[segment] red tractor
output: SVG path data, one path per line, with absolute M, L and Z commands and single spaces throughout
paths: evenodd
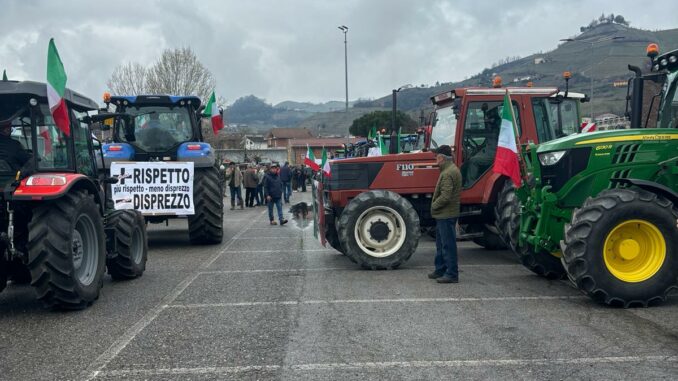
M 91 128 L 94 116 L 89 116 L 88 112 L 98 110 L 95 102 L 73 91 L 67 89 L 63 95 L 70 119 L 70 131 L 68 135 L 57 128 L 50 112 L 47 100 L 47 88 L 45 83 L 8 81 L 0 81 L 0 128 L 3 134 L 0 138 L 0 182 L 3 188 L 0 212 L 0 290 L 4 289 L 8 280 L 15 284 L 30 283 L 45 306 L 66 309 L 80 309 L 89 306 L 98 298 L 106 269 L 113 279 L 131 279 L 141 276 L 145 269 L 148 250 L 145 223 L 142 215 L 135 211 L 126 210 L 114 211 L 106 206 L 109 196 L 104 188 L 118 180 L 106 177 L 100 149 L 95 151 Z
M 504 248 L 517 240 L 517 235 L 508 228 L 510 220 L 517 217 L 518 206 L 513 186 L 507 177 L 491 172 L 501 123 L 502 100 L 508 88 L 460 88 L 431 97 L 435 109 L 430 119 L 424 152 L 333 160 L 331 164 L 331 177 L 323 179 L 314 195 L 320 239 L 367 269 L 393 269 L 407 261 L 416 249 L 422 229 L 434 226 L 435 222 L 430 213 L 430 203 L 439 173 L 433 153 L 428 150 L 433 142 L 451 145 L 463 178 L 459 224 L 464 233 L 458 238 L 467 238 L 488 249 Z M 582 94 L 560 91 L 556 88 L 509 87 L 521 143 L 546 141 L 579 132 L 580 124 L 579 103 L 588 99 Z

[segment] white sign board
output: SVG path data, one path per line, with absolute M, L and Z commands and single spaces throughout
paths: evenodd
M 127 209 L 135 209 L 146 215 L 194 215 L 193 189 L 194 177 L 194 162 L 112 162 L 111 167 L 111 176 L 119 179 L 118 183 L 112 185 L 112 197 L 116 210 Z

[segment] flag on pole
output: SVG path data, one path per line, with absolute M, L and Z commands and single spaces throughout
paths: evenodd
M 2 80 L 4 81 L 8 81 L 8 78 L 6 73 L 6 69 L 4 69 L 3 72 L 3 76 Z
M 213 131 L 216 136 L 220 130 L 224 128 L 223 119 L 219 111 L 218 106 L 216 102 L 215 92 L 213 90 L 204 111 L 203 115 L 211 118 L 211 122 Z
M 389 150 L 385 143 L 382 135 L 380 133 L 378 140 L 379 148 L 381 155 L 385 155 L 389 153 Z
M 320 168 L 318 164 L 316 163 L 314 154 L 313 153 L 308 144 L 307 145 L 307 152 L 306 156 L 304 160 L 304 164 L 310 167 L 313 171 L 317 171 L 321 169 Z
M 331 177 L 331 172 L 330 165 L 325 147 L 323 147 L 322 156 L 322 161 L 321 168 L 322 166 L 323 175 L 327 177 Z
M 47 95 L 49 107 L 56 126 L 67 136 L 70 136 L 70 122 L 68 112 L 64 98 L 63 99 L 66 87 L 67 78 L 64 67 L 57 50 L 53 38 L 49 42 L 47 62 Z
M 368 133 L 368 140 L 374 139 L 377 135 L 376 125 L 375 127 L 374 125 Z
M 508 176 L 517 188 L 521 186 L 521 179 L 518 148 L 516 141 L 516 137 L 513 113 L 509 95 L 507 90 L 503 101 L 502 118 L 497 148 L 493 169 L 493 172 Z

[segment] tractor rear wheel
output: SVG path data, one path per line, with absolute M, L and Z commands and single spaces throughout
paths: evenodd
M 645 306 L 665 301 L 669 292 L 678 288 L 678 229 L 676 225 L 678 211 L 671 201 L 653 193 L 637 189 L 619 188 L 604 191 L 594 198 L 588 198 L 580 209 L 575 211 L 571 224 L 566 225 L 563 258 L 570 277 L 581 291 L 600 303 L 624 307 Z
M 519 214 L 520 208 L 518 199 L 516 196 L 515 187 L 511 181 L 507 180 L 504 185 L 497 198 L 497 202 L 495 208 L 495 224 L 500 234 L 499 234 L 504 243 L 511 249 L 515 249 L 518 241 L 519 225 Z
M 382 190 L 374 190 L 360 194 L 351 201 L 343 211 L 338 221 L 338 236 L 346 256 L 363 267 L 371 270 L 396 268 L 408 260 L 416 250 L 421 232 L 419 225 L 419 217 L 409 201 L 394 192 Z
M 93 196 L 83 191 L 69 193 L 54 201 L 44 202 L 34 209 L 32 218 L 29 224 L 29 234 L 28 247 L 29 259 L 28 266 L 31 272 L 32 284 L 36 291 L 38 299 L 46 306 L 67 309 L 81 309 L 90 305 L 98 298 L 105 270 L 105 235 L 99 207 L 95 202 Z
M 195 214 L 188 217 L 189 233 L 190 242 L 193 244 L 217 244 L 222 242 L 223 238 L 223 192 L 218 170 L 215 168 L 212 167 L 196 169 L 195 173 L 194 188 L 194 196 Z
M 118 210 L 112 212 L 107 216 L 106 227 L 114 229 L 115 233 L 116 246 L 117 252 L 111 257 L 107 259 L 106 263 L 108 271 L 112 278 L 117 280 L 132 279 L 141 276 L 145 270 L 148 250 L 146 227 L 144 217 L 138 211 L 132 210 Z

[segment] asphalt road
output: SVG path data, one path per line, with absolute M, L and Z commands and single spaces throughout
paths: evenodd
M 468 242 L 460 243 L 460 284 L 440 285 L 426 278 L 434 256 L 434 241 L 423 238 L 414 257 L 398 271 L 362 271 L 341 254 L 322 248 L 312 236 L 312 227 L 301 228 L 294 222 L 285 227 L 269 226 L 264 207 L 226 212 L 225 240 L 220 246 L 190 247 L 184 221 L 150 227 L 150 259 L 144 276 L 134 281 L 114 282 L 107 276 L 101 297 L 90 309 L 76 312 L 43 311 L 29 286 L 9 286 L 0 296 L 0 378 L 8 380 L 113 380 L 334 379 L 338 380 L 397 379 L 678 379 L 678 296 L 658 308 L 624 310 L 597 306 L 564 281 L 546 281 L 519 266 L 509 251 L 486 251 Z M 297 202 L 310 194 L 294 194 Z

